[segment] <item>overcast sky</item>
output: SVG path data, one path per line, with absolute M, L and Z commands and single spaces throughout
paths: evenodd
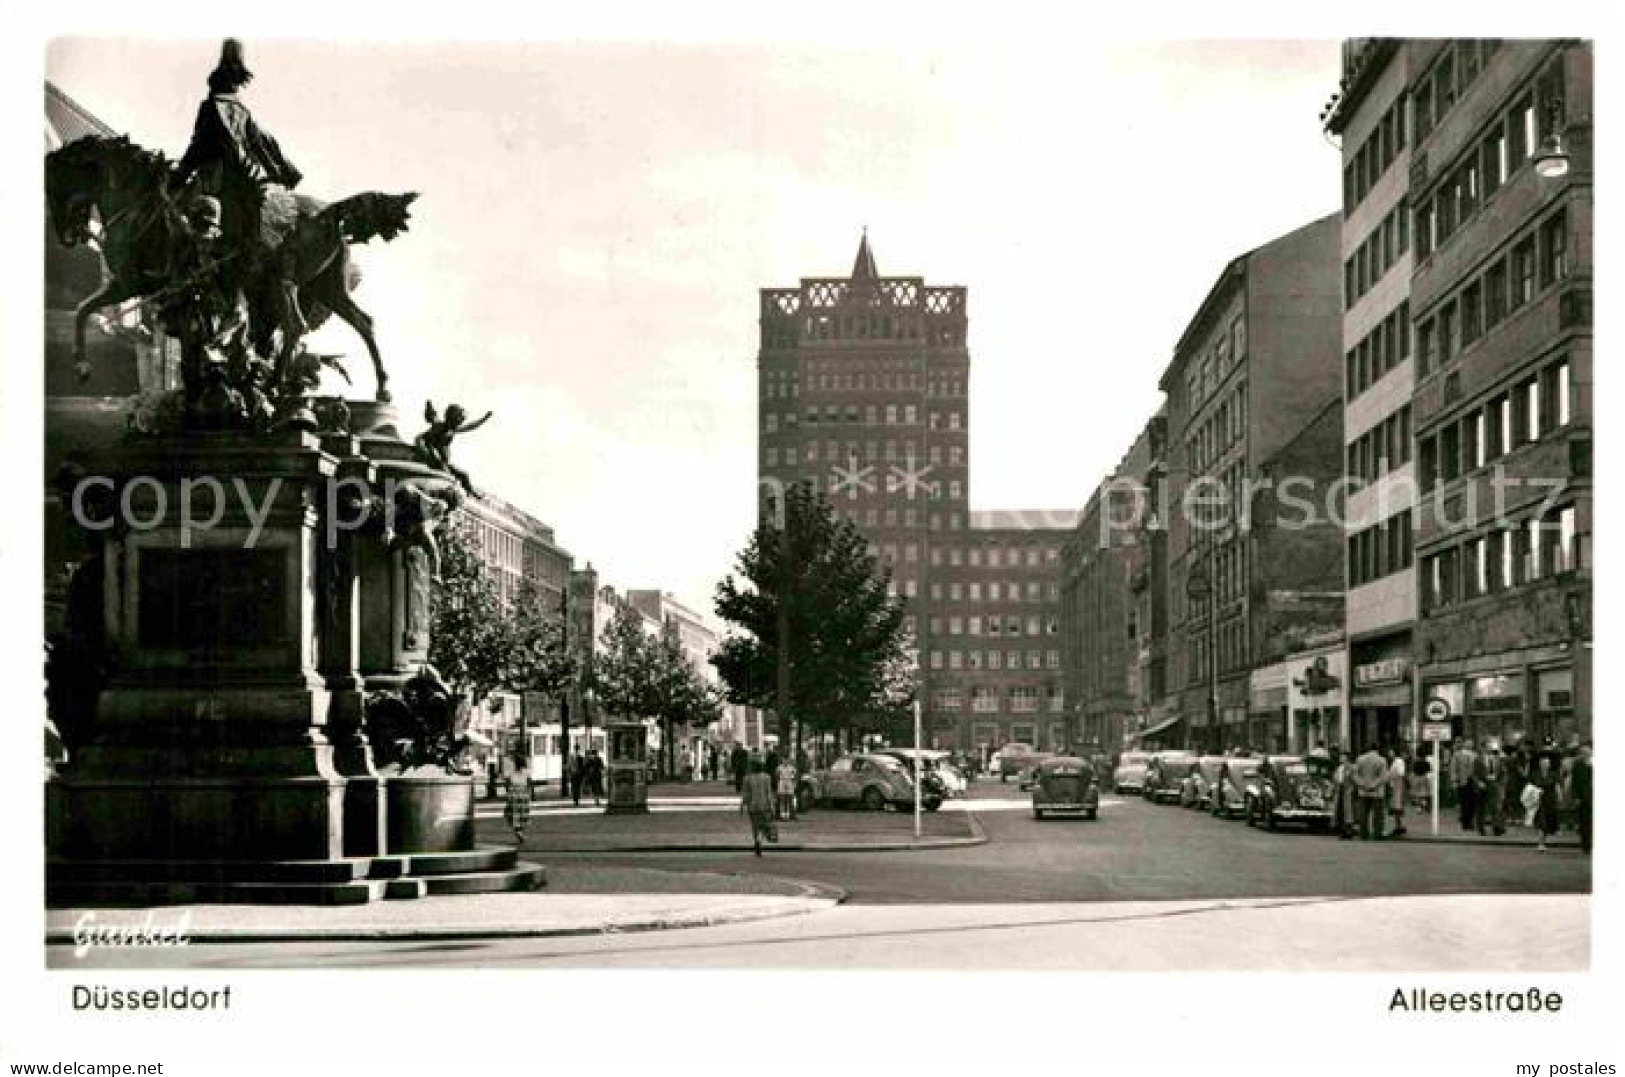
M 1337 208 L 1340 160 L 1316 120 L 1338 77 L 1336 41 L 1012 43 L 911 52 L 816 45 L 369 43 L 249 38 L 247 103 L 306 175 L 301 190 L 329 199 L 364 190 L 421 191 L 408 234 L 361 249 L 360 304 L 373 314 L 394 391 L 413 431 L 425 397 L 497 416 L 455 449 L 477 482 L 555 526 L 560 543 L 618 587 L 661 587 L 704 609 L 753 521 L 757 288 L 847 272 L 865 224 L 882 272 L 970 286 L 972 508 L 1079 508 L 1158 405 L 1157 380 L 1186 321 L 1229 258 Z M 45 73 L 73 98 L 139 143 L 180 155 L 219 40 L 66 38 L 50 46 Z M 374 386 L 359 340 L 336 325 L 319 342 L 350 354 L 349 367 L 364 393 Z

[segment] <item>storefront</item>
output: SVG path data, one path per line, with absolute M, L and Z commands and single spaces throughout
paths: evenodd
M 1287 722 L 1289 662 L 1278 662 L 1253 671 L 1250 678 L 1247 720 L 1248 728 L 1243 736 L 1237 743 L 1253 750 L 1271 754 L 1287 751 Z
M 1288 718 L 1285 751 L 1300 755 L 1313 749 L 1340 746 L 1348 740 L 1343 720 L 1347 690 L 1346 655 L 1340 646 L 1296 655 L 1287 662 L 1287 702 Z
M 1492 738 L 1504 746 L 1528 740 L 1566 745 L 1583 735 L 1575 710 L 1574 673 L 1572 664 L 1526 665 L 1510 669 L 1473 671 L 1455 679 L 1428 679 L 1425 684 L 1425 696 L 1442 700 L 1450 707 L 1455 738 L 1469 737 L 1477 744 Z
M 1415 714 L 1412 660 L 1409 653 L 1411 634 L 1406 632 L 1371 640 L 1357 641 L 1351 649 L 1352 683 L 1349 701 L 1350 715 L 1345 743 L 1357 752 L 1373 746 L 1383 748 L 1416 743 L 1419 737 Z

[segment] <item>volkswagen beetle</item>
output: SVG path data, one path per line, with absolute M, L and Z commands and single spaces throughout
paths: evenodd
M 1227 758 L 1220 770 L 1210 810 L 1217 817 L 1240 817 L 1246 814 L 1248 806 L 1248 791 L 1256 781 L 1260 760 L 1254 757 L 1235 756 Z
M 1282 823 L 1303 824 L 1316 829 L 1330 829 L 1335 803 L 1335 793 L 1328 760 L 1290 756 L 1269 757 L 1259 766 L 1258 791 L 1248 818 L 1249 824 L 1260 821 L 1267 829 L 1274 830 Z
M 1069 756 L 1052 756 L 1033 765 L 1032 805 L 1034 817 L 1041 820 L 1047 814 L 1080 814 L 1089 819 L 1097 819 L 1099 807 L 1099 785 L 1093 767 L 1084 760 Z

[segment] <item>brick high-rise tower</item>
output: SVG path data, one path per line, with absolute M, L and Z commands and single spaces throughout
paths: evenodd
M 1049 519 L 1022 515 L 1023 526 L 1011 528 L 1012 514 L 1000 514 L 997 533 L 977 531 L 969 507 L 967 288 L 926 284 L 922 277 L 881 277 L 865 234 L 848 278 L 803 278 L 798 287 L 761 290 L 759 374 L 760 485 L 766 492 L 804 481 L 828 495 L 837 510 L 857 524 L 907 600 L 925 674 L 924 700 L 932 740 L 944 747 L 971 748 L 1013 739 L 1006 713 L 1041 741 L 1035 717 L 1044 698 L 1060 714 L 1059 675 L 1046 651 L 1035 663 L 1023 647 L 1016 680 L 1005 674 L 1014 641 L 997 640 L 996 660 L 958 647 L 974 622 L 1035 624 L 1038 636 L 1055 631 L 1060 533 L 1048 532 Z M 972 578 L 985 560 L 997 566 L 1036 568 L 1034 579 L 1006 571 L 986 586 L 1002 608 L 983 612 L 983 582 Z M 996 661 L 997 675 L 980 676 L 984 661 Z M 1059 648 L 1055 638 L 1031 643 Z

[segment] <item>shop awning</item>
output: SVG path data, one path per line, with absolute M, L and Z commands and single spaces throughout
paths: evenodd
M 1183 716 L 1176 715 L 1147 728 L 1136 732 L 1129 736 L 1133 739 L 1139 740 L 1155 736 L 1172 728 L 1183 721 Z

